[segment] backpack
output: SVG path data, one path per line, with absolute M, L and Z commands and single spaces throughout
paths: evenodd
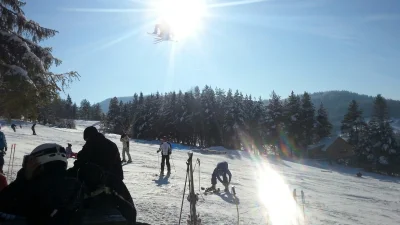
M 83 207 L 83 198 L 84 196 L 82 183 L 75 178 L 65 176 L 54 179 L 44 179 L 37 182 L 31 186 L 34 195 L 33 202 L 30 202 L 30 206 L 31 210 L 27 216 L 27 220 L 28 224 L 47 224 L 51 225 L 55 224 L 62 225 L 67 225 L 74 221 L 80 220 L 81 211 Z
M 83 183 L 85 187 L 85 192 L 92 192 L 105 185 L 106 185 L 107 179 L 107 173 L 99 166 L 95 164 L 87 162 L 80 167 L 78 171 L 78 177 L 79 181 Z

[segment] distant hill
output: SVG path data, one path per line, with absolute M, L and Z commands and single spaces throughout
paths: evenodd
M 363 95 L 347 91 L 328 91 L 324 92 L 319 92 L 311 94 L 311 99 L 317 109 L 322 101 L 329 114 L 329 118 L 332 123 L 336 129 L 338 129 L 345 113 L 346 114 L 349 103 L 353 99 L 357 101 L 359 105 L 363 112 L 363 116 L 367 119 L 371 117 L 373 105 L 373 96 Z M 396 100 L 387 99 L 390 117 L 395 118 L 400 118 L 400 101 Z M 399 126 L 398 122 L 396 122 L 396 126 Z
M 350 101 L 354 99 L 359 103 L 361 109 L 363 110 L 365 119 L 371 117 L 373 102 L 373 96 L 369 96 L 347 91 L 327 91 L 323 92 L 318 92 L 311 94 L 311 99 L 317 109 L 322 101 L 329 114 L 329 118 L 337 131 L 340 126 L 341 121 L 346 112 Z M 389 110 L 389 115 L 393 118 L 397 118 L 393 127 L 400 128 L 400 108 L 400 101 L 396 100 L 387 99 Z M 109 98 L 99 103 L 104 113 L 108 112 L 109 103 L 112 98 Z M 133 97 L 118 97 L 119 101 L 127 102 L 133 99 Z M 281 96 L 286 98 L 288 96 Z
M 99 103 L 101 108 L 104 113 L 107 113 L 108 111 L 110 102 L 112 98 L 108 98 L 100 102 Z M 133 100 L 133 96 L 127 97 L 117 97 L 119 101 L 121 101 L 125 103 L 130 101 Z

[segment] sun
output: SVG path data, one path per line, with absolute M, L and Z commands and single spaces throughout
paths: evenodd
M 202 21 L 206 13 L 206 0 L 157 0 L 155 5 L 158 18 L 159 21 L 164 21 L 168 23 L 172 30 L 175 38 L 180 39 L 193 35 L 202 28 Z

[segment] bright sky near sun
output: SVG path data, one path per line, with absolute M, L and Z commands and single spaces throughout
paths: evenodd
M 400 1 L 393 0 L 228 0 L 51 0 L 28 0 L 24 9 L 27 17 L 46 27 L 58 30 L 60 34 L 42 44 L 53 47 L 54 53 L 64 63 L 53 71 L 60 72 L 75 70 L 81 74 L 80 82 L 74 82 L 67 92 L 78 103 L 85 98 L 94 103 L 115 96 L 129 96 L 141 91 L 145 94 L 178 90 L 185 91 L 197 85 L 202 87 L 207 84 L 214 87 L 238 89 L 246 94 L 268 98 L 273 89 L 283 97 L 288 96 L 292 90 L 296 93 L 330 90 L 347 90 L 370 95 L 382 94 L 388 98 L 400 99 L 398 88 L 400 84 Z M 155 38 L 146 32 L 153 32 L 155 24 L 164 21 L 169 22 L 178 42 L 164 42 L 153 44 Z

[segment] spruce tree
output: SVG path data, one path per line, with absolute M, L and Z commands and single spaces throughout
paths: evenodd
M 367 153 L 369 153 L 369 159 L 371 159 L 378 162 L 382 165 L 387 165 L 394 161 L 396 154 L 397 143 L 394 137 L 393 129 L 390 124 L 387 104 L 385 99 L 379 94 L 375 97 L 374 102 L 372 117 L 369 123 L 369 139 L 371 143 L 371 151 Z
M 271 97 L 267 106 L 266 119 L 267 119 L 266 123 L 267 127 L 267 137 L 269 144 L 273 146 L 275 151 L 276 151 L 277 147 L 279 147 L 280 136 L 280 132 L 282 128 L 282 123 L 284 118 L 283 115 L 283 107 L 282 102 L 280 96 L 278 96 L 274 91 L 271 93 Z
M 301 101 L 300 119 L 301 123 L 302 131 L 302 145 L 305 146 L 309 145 L 313 143 L 314 130 L 315 118 L 315 109 L 310 96 L 306 91 L 302 96 Z
M 316 126 L 315 130 L 316 134 L 316 142 L 320 141 L 322 138 L 330 136 L 332 129 L 333 126 L 332 125 L 329 121 L 328 114 L 327 110 L 324 107 L 322 101 L 317 112 L 316 121 Z
M 223 105 L 224 107 L 224 117 L 223 130 L 224 138 L 223 136 L 224 142 L 224 146 L 228 148 L 234 148 L 233 141 L 235 133 L 235 117 L 234 100 L 233 96 L 232 91 L 233 90 L 229 89 Z
M 341 123 L 341 132 L 344 137 L 347 138 L 349 143 L 354 146 L 356 152 L 360 160 L 366 159 L 365 154 L 366 149 L 368 149 L 368 128 L 367 124 L 364 120 L 362 111 L 359 106 L 356 100 L 352 100 L 348 106 L 348 110 L 343 119 Z
M 38 108 L 49 101 L 49 99 L 56 98 L 59 91 L 63 91 L 74 79 L 78 77 L 77 72 L 70 72 L 58 74 L 51 72 L 50 68 L 61 65 L 61 61 L 52 55 L 52 48 L 39 46 L 40 41 L 53 37 L 58 31 L 42 27 L 34 21 L 27 19 L 22 8 L 27 3 L 17 0 L 0 1 L 0 103 L 0 115 L 9 117 L 11 115 L 28 115 L 35 116 Z
M 72 106 L 72 112 L 71 113 L 72 119 L 77 119 L 78 118 L 77 114 L 78 116 L 78 108 L 75 102 Z
M 63 118 L 72 119 L 73 119 L 72 112 L 72 100 L 70 96 L 69 95 L 68 93 L 67 98 L 65 104 L 65 117 Z
M 89 120 L 91 116 L 91 105 L 89 101 L 85 99 L 83 99 L 80 104 L 79 112 L 80 116 L 80 119 L 87 120 Z
M 92 105 L 91 110 L 91 116 L 90 120 L 99 121 L 102 119 L 102 111 L 99 103 Z
M 302 124 L 300 119 L 301 115 L 301 100 L 299 96 L 294 94 L 293 90 L 285 103 L 287 104 L 284 104 L 284 118 L 285 128 L 287 132 L 288 137 L 292 140 L 290 141 L 296 145 L 291 148 L 291 155 L 293 155 L 293 147 L 296 147 L 302 138 L 303 129 L 302 128 Z
M 121 112 L 119 105 L 118 98 L 115 97 L 110 100 L 109 109 L 107 113 L 106 119 L 104 127 L 108 133 L 109 132 L 114 133 L 114 132 L 117 128 L 118 125 L 119 127 L 119 122 L 118 120 L 120 116 L 120 112 Z

